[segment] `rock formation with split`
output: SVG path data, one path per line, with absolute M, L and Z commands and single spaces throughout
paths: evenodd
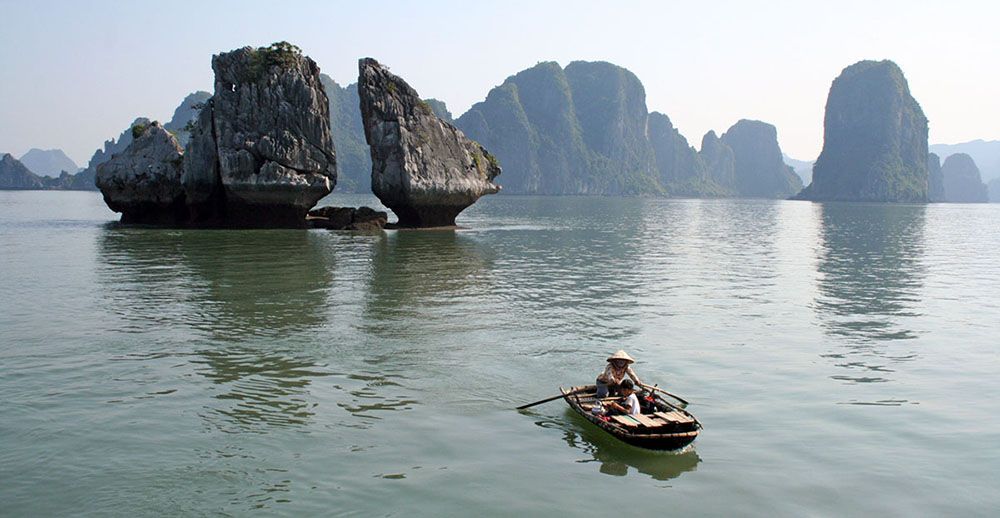
M 371 148 L 372 168 L 372 190 L 379 199 L 398 216 L 400 227 L 430 227 L 454 225 L 456 216 L 483 195 L 496 193 L 501 188 L 492 181 L 502 172 L 495 157 L 479 144 L 467 138 L 464 133 L 435 115 L 430 105 L 422 100 L 414 89 L 371 57 L 359 60 L 359 93 L 366 140 Z
M 151 223 L 170 224 L 183 223 L 186 218 L 184 194 L 180 181 L 183 161 L 182 150 L 177 141 L 158 121 L 147 125 L 139 124 L 132 127 L 133 140 L 125 150 L 96 167 L 96 184 L 102 193 L 105 201 L 112 210 L 122 213 L 122 223 Z

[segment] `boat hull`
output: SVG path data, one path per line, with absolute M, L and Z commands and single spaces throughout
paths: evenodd
M 667 402 L 657 395 L 654 395 L 654 404 L 658 409 L 676 411 L 690 418 L 691 422 L 674 422 L 654 428 L 641 428 L 629 429 L 613 421 L 604 420 L 588 411 L 585 407 L 589 401 L 592 401 L 597 388 L 589 385 L 566 389 L 560 388 L 563 398 L 571 408 L 587 420 L 616 438 L 630 445 L 646 449 L 663 451 L 680 449 L 692 443 L 698 436 L 702 427 L 695 417 L 688 412 Z

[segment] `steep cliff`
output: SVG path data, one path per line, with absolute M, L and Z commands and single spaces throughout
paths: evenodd
M 337 188 L 338 192 L 370 192 L 371 178 L 371 160 L 369 148 L 365 141 L 357 83 L 342 87 L 325 74 L 321 74 L 320 78 L 329 100 L 329 106 L 331 130 L 337 155 L 337 165 L 338 173 Z
M 399 217 L 399 225 L 409 227 L 454 226 L 456 216 L 483 195 L 499 192 L 499 188 L 493 181 L 501 172 L 496 160 L 484 147 L 469 139 L 458 129 L 436 116 L 431 108 L 407 83 L 370 57 L 359 60 L 359 92 L 366 139 L 371 148 L 372 166 L 372 190 L 379 199 Z
M 946 158 L 940 169 L 943 177 L 945 201 L 960 203 L 984 203 L 989 201 L 988 188 L 982 181 L 979 169 L 972 158 L 964 153 L 957 153 Z
M 812 200 L 843 200 L 897 202 L 923 202 L 928 200 L 927 140 L 928 122 L 918 103 L 911 95 L 904 75 L 896 63 L 885 61 L 863 61 L 847 67 L 834 81 L 829 92 L 824 123 L 824 147 L 814 167 L 813 183 L 797 197 Z
M 732 186 L 737 196 L 757 198 L 787 198 L 799 192 L 802 188 L 801 178 L 788 166 L 784 163 L 778 142 L 776 129 L 773 125 L 758 121 L 744 119 L 739 121 L 723 134 L 720 140 L 734 152 L 735 177 Z
M 946 201 L 945 197 L 944 182 L 940 158 L 936 153 L 929 153 L 928 158 L 928 201 L 933 202 L 941 202 Z
M 329 102 L 320 80 L 319 67 L 295 46 L 282 42 L 266 47 L 255 48 L 247 47 L 213 56 L 212 65 L 215 75 L 215 91 L 200 113 L 185 155 L 182 181 L 197 219 L 222 220 L 231 225 L 290 225 L 302 223 L 308 210 L 334 187 L 337 178 L 334 146 L 330 130 Z

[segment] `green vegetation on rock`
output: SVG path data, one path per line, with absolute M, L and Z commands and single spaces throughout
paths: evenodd
M 833 82 L 828 96 L 824 126 L 824 148 L 814 167 L 812 184 L 798 195 L 800 199 L 895 202 L 928 202 L 928 121 L 918 103 L 911 95 L 904 74 L 894 62 L 886 61 L 862 61 L 846 68 Z

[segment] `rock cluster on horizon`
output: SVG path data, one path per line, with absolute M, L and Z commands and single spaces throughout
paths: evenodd
M 456 216 L 482 196 L 498 192 L 500 188 L 492 181 L 502 172 L 496 160 L 484 147 L 468 138 L 458 129 L 435 115 L 432 108 L 405 81 L 391 73 L 374 59 L 364 58 L 359 61 L 359 93 L 366 140 L 370 147 L 372 160 L 372 192 L 398 216 L 398 225 L 405 227 L 454 226 Z
M 733 150 L 735 174 L 735 191 L 742 196 L 758 198 L 786 198 L 799 192 L 802 188 L 802 181 L 792 168 L 784 163 L 777 139 L 777 131 L 773 125 L 763 122 L 743 119 L 739 121 L 723 134 L 719 141 Z
M 647 113 L 644 87 L 636 76 L 626 69 L 609 63 L 576 61 L 563 68 L 553 62 L 540 63 L 509 78 L 457 120 L 455 125 L 495 153 L 506 171 L 502 182 L 506 193 L 521 194 L 665 195 L 707 197 L 732 196 L 760 196 L 763 191 L 770 197 L 785 197 L 795 194 L 794 182 L 787 191 L 757 185 L 773 183 L 787 172 L 783 163 L 763 171 L 758 166 L 771 160 L 741 152 L 741 158 L 751 160 L 745 166 L 737 167 L 733 151 L 712 132 L 704 136 L 701 152 L 694 150 L 663 113 Z M 736 170 L 750 176 L 738 179 Z M 761 152 L 770 157 L 771 145 Z
M 848 67 L 834 80 L 829 92 L 824 123 L 824 147 L 814 166 L 812 183 L 796 198 L 820 201 L 928 202 L 928 121 L 918 103 L 911 95 L 904 74 L 894 62 L 886 61 L 862 61 Z
M 943 177 L 944 191 L 944 201 L 960 203 L 984 203 L 989 201 L 988 188 L 982 181 L 979 169 L 971 157 L 964 153 L 956 153 L 947 157 L 941 167 L 941 173 Z
M 8 153 L 4 153 L 0 158 L 0 189 L 5 190 L 28 190 L 43 189 L 43 184 L 41 178 L 28 169 L 25 165 Z
M 283 42 L 264 48 L 247 47 L 214 56 L 212 61 L 215 78 L 215 94 L 201 106 L 184 153 L 173 136 L 157 123 L 140 124 L 141 130 L 132 129 L 136 139 L 118 156 L 101 166 L 98 183 L 111 209 L 123 212 L 122 221 L 138 221 L 249 226 L 304 226 L 307 211 L 334 188 L 336 180 L 336 159 L 329 124 L 328 100 L 320 83 L 318 66 L 293 46 Z

